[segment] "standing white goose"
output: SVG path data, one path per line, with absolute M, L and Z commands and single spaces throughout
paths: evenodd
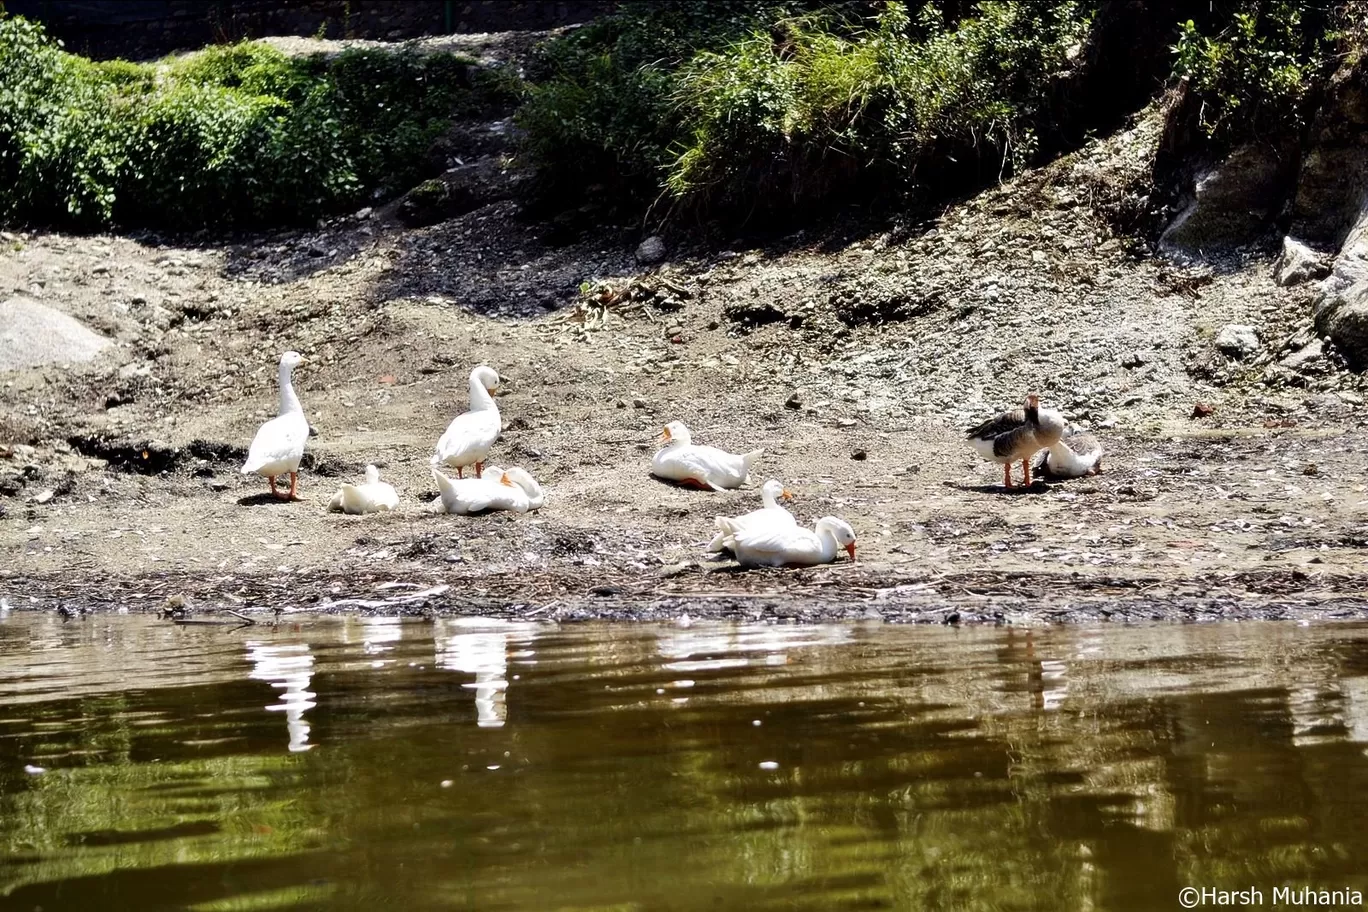
M 856 538 L 853 528 L 844 520 L 829 516 L 818 520 L 813 531 L 794 525 L 765 524 L 737 529 L 725 518 L 718 518 L 719 527 L 728 537 L 728 547 L 733 551 L 739 564 L 746 567 L 810 566 L 834 562 L 838 548 L 844 548 L 854 561 Z
M 771 478 L 762 487 L 763 508 L 733 517 L 715 517 L 715 526 L 719 530 L 710 543 L 707 549 L 711 553 L 721 552 L 730 548 L 727 542 L 730 537 L 729 529 L 745 529 L 770 524 L 789 526 L 796 526 L 796 520 L 790 511 L 778 503 L 779 499 L 792 499 L 792 493 L 779 481 Z
M 1030 459 L 1035 453 L 1058 442 L 1065 428 L 1064 418 L 1056 411 L 1040 408 L 1036 394 L 1028 394 L 1023 409 L 1003 413 L 969 430 L 967 436 L 970 443 L 983 459 L 1004 465 L 1004 487 L 1012 489 L 1011 464 L 1018 460 L 1022 462 L 1025 487 L 1031 486 Z
M 439 488 L 440 496 L 431 506 L 434 511 L 459 515 L 467 515 L 504 510 L 521 513 L 537 510 L 543 505 L 545 497 L 543 490 L 532 476 L 522 468 L 496 469 L 490 466 L 490 478 L 451 479 L 432 469 L 433 477 Z
M 469 378 L 469 410 L 453 419 L 437 444 L 435 453 L 431 460 L 433 466 L 445 465 L 457 469 L 458 478 L 463 478 L 463 468 L 474 465 L 477 479 L 482 477 L 485 462 L 501 431 L 501 419 L 492 394 L 499 384 L 499 376 L 491 367 L 481 365 L 472 371 Z
M 714 447 L 693 444 L 690 430 L 681 421 L 673 421 L 664 427 L 661 437 L 665 445 L 654 454 L 651 473 L 660 478 L 693 485 L 708 490 L 735 489 L 748 482 L 750 467 L 764 451 L 758 449 L 745 454 L 733 454 Z
M 298 470 L 309 434 L 309 426 L 292 383 L 292 370 L 306 360 L 297 351 L 287 351 L 282 355 L 279 366 L 280 407 L 278 416 L 261 425 L 252 441 L 246 461 L 241 470 L 242 474 L 258 474 L 267 478 L 273 495 L 280 499 L 289 500 L 297 499 L 297 482 Z M 289 473 L 290 487 L 288 494 L 283 495 L 277 490 L 276 477 Z
M 365 483 L 358 485 L 344 483 L 329 502 L 328 509 L 358 515 L 396 509 L 399 504 L 398 494 L 392 485 L 381 481 L 378 468 L 374 465 L 367 465 L 365 469 Z

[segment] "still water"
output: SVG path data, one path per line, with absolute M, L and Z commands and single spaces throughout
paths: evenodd
M 1259 889 L 1271 909 L 1275 887 L 1368 891 L 1368 625 L 1237 625 L 1019 629 L 732 625 L 634 626 L 322 618 L 283 627 L 180 627 L 132 615 L 75 620 L 15 613 L 0 619 L 0 910 L 470 909 L 499 910 L 1178 909 L 1180 889 Z

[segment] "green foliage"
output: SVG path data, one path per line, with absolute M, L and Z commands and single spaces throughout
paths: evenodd
M 748 6 L 745 15 L 704 17 L 705 27 L 667 21 L 682 14 L 658 7 L 630 10 L 570 37 L 547 53 L 553 63 L 521 113 L 530 157 L 545 173 L 572 185 L 612 179 L 644 198 L 663 192 L 675 205 L 689 209 L 746 214 L 845 199 L 850 192 L 911 191 L 923 166 L 953 158 L 990 162 L 993 174 L 1028 161 L 1035 150 L 1033 136 L 1052 78 L 1067 68 L 1069 53 L 1085 36 L 1092 9 L 1086 2 L 1035 3 L 1030 0 L 982 0 L 960 19 L 949 19 L 934 3 L 899 3 Z M 714 4 L 680 4 L 694 10 Z
M 177 229 L 300 222 L 358 205 L 375 193 L 391 195 L 440 169 L 430 151 L 455 117 L 512 97 L 515 88 L 505 77 L 471 80 L 469 62 L 451 56 L 352 50 L 333 57 L 291 58 L 266 45 L 246 42 L 155 63 L 93 62 L 62 52 L 34 22 L 0 15 L 0 220 L 102 228 L 114 225 L 141 225 Z
M 1226 142 L 1302 128 L 1305 114 L 1305 100 L 1328 58 L 1334 34 L 1320 27 L 1323 23 L 1308 23 L 1305 5 L 1289 0 L 1244 0 L 1229 18 L 1218 19 L 1219 32 L 1205 35 L 1191 19 L 1181 25 L 1175 52 L 1174 74 L 1187 78 L 1198 97 L 1199 125 L 1209 138 Z

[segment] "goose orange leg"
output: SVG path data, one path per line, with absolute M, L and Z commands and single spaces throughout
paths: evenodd
M 287 499 L 290 500 L 297 500 L 297 472 L 289 472 L 290 478 L 290 488 Z
M 482 475 L 484 466 L 484 462 L 480 461 L 476 461 L 475 466 L 476 478 L 482 478 Z
M 1024 477 L 1024 486 L 1028 488 L 1031 486 L 1030 464 L 1027 458 L 1022 461 Z
M 463 466 L 457 466 L 458 479 L 463 478 Z
M 1011 477 L 1011 463 L 1009 462 L 1004 464 L 1004 484 L 1005 488 L 1010 489 L 1013 487 Z
M 276 484 L 276 476 L 272 475 L 267 477 L 269 482 L 272 495 L 278 498 L 280 497 Z

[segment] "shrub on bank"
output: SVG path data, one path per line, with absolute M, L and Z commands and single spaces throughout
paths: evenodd
M 393 195 L 442 168 L 430 158 L 430 149 L 456 116 L 508 96 L 507 85 L 474 72 L 469 61 L 445 55 L 351 49 L 333 57 L 290 58 L 265 44 L 247 42 L 147 64 L 91 61 L 63 52 L 38 25 L 18 17 L 0 17 L 0 220 L 92 229 L 135 225 L 177 229 L 295 223 L 363 204 L 375 194 Z

